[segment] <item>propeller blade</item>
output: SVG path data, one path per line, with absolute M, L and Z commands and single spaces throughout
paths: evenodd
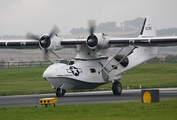
M 89 33 L 92 35 L 95 31 L 95 20 L 90 20 L 88 21 L 89 27 Z
M 96 36 L 94 34 L 96 25 L 95 24 L 95 20 L 90 20 L 88 21 L 89 25 L 89 32 L 90 34 L 87 39 L 87 44 L 89 47 L 93 47 L 97 46 L 98 42 L 98 40 Z
M 39 41 L 40 40 L 39 36 L 33 34 L 29 32 L 26 34 L 26 38 L 31 39 L 38 40 Z
M 60 32 L 59 28 L 56 26 L 55 25 L 49 34 L 49 38 L 51 38 L 53 35 L 58 33 L 59 32 Z

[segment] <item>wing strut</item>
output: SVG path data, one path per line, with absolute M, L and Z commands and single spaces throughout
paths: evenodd
M 51 51 L 57 58 L 61 59 L 55 52 Z
M 40 49 L 48 58 L 52 63 L 55 63 L 54 59 L 53 61 L 52 58 L 42 49 Z M 55 52 L 51 51 L 59 60 L 61 59 Z
M 116 56 L 127 46 L 124 46 L 120 49 L 122 50 L 119 50 L 107 63 L 98 71 L 100 72 L 112 61 L 115 57 Z M 121 59 L 112 69 L 107 72 L 110 72 L 118 65 L 129 55 L 134 51 L 134 49 L 138 48 L 136 47 L 135 45 L 131 51 L 130 49 L 130 52 Z
M 113 60 L 115 56 L 119 54 L 125 47 L 124 45 L 121 49 L 122 50 L 117 51 L 119 52 L 117 53 L 104 65 L 99 71 L 100 72 Z
M 48 58 L 52 63 L 55 63 L 46 52 L 42 49 L 40 49 Z
M 110 72 L 118 65 L 129 55 L 135 50 L 133 49 L 139 48 L 135 46 L 134 46 L 132 50 L 130 50 L 130 52 L 121 59 L 112 69 L 107 72 Z
M 104 71 L 112 80 L 113 83 L 115 79 L 114 80 L 114 76 L 113 78 L 109 73 L 110 72 L 116 67 L 118 66 L 116 65 L 118 65 L 129 55 L 138 47 L 134 46 L 128 53 L 128 54 L 125 55 L 114 67 L 110 70 L 109 71 L 105 70 L 106 66 L 115 58 L 115 56 L 119 54 L 126 46 L 124 46 L 120 49 L 122 50 L 120 50 L 107 62 L 99 71 L 99 72 Z

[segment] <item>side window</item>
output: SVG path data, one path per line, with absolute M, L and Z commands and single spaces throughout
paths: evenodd
M 96 70 L 93 68 L 91 68 L 90 71 L 92 73 L 96 73 Z

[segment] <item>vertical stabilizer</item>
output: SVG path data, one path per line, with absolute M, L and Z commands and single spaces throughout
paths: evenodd
M 140 33 L 140 36 L 138 37 L 155 37 L 156 35 L 156 28 L 155 23 L 152 17 L 150 16 L 146 16 L 146 17 L 143 24 L 142 29 Z

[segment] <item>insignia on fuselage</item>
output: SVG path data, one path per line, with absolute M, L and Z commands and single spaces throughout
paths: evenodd
M 73 66 L 70 66 L 69 69 L 66 69 L 68 73 L 71 73 L 76 76 L 79 76 L 80 73 L 82 73 L 82 69 L 81 68 L 77 68 Z

